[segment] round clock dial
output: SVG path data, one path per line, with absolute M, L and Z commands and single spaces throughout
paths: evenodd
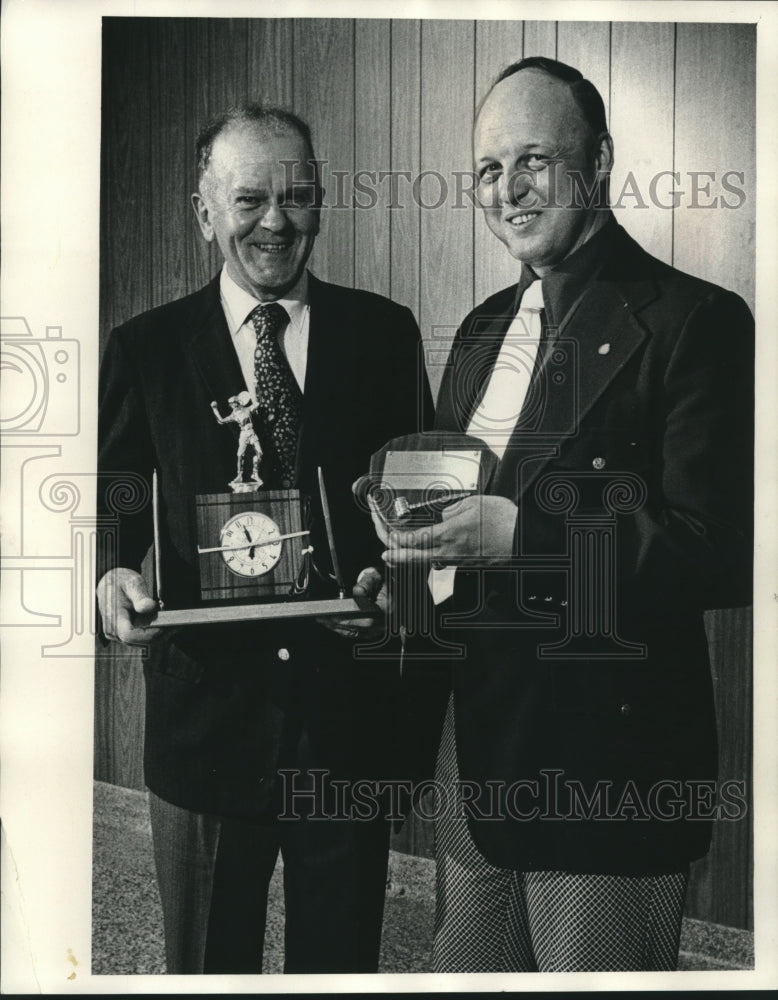
M 266 515 L 253 511 L 245 511 L 229 519 L 224 525 L 221 531 L 221 544 L 227 550 L 222 552 L 222 556 L 229 570 L 236 575 L 245 577 L 260 576 L 272 570 L 280 558 L 283 544 L 281 540 L 273 543 L 272 539 L 280 537 L 281 532 L 276 522 Z

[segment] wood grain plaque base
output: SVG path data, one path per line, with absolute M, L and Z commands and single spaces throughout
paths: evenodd
M 177 627 L 196 624 L 212 624 L 269 619 L 312 617 L 327 617 L 341 615 L 380 618 L 384 614 L 373 602 L 361 599 L 347 598 L 337 598 L 328 600 L 279 602 L 243 605 L 234 605 L 174 610 L 161 610 L 144 620 L 145 625 L 157 627 Z

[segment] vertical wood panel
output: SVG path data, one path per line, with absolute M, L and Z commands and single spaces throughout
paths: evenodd
M 354 227 L 355 272 L 354 279 L 356 286 L 387 295 L 390 291 L 390 264 L 389 187 L 386 181 L 378 183 L 378 172 L 391 169 L 391 26 L 388 20 L 357 20 L 355 29 L 355 182 L 362 170 L 375 175 L 363 182 L 370 193 L 355 192 Z
M 328 161 L 323 171 L 327 207 L 322 214 L 322 229 L 310 262 L 319 278 L 352 286 L 354 279 L 354 214 L 351 208 L 353 190 L 350 182 L 354 167 L 354 67 L 353 48 L 354 22 L 342 19 L 295 21 L 294 44 L 294 89 L 296 110 L 311 124 L 317 157 Z M 345 172 L 345 183 L 336 176 L 336 171 Z
M 294 109 L 293 72 L 293 20 L 286 18 L 256 18 L 246 21 L 247 47 L 247 70 L 246 96 L 249 101 Z
M 477 106 L 501 71 L 511 64 L 521 60 L 524 46 L 524 23 L 520 21 L 477 21 L 475 27 L 476 36 L 475 55 L 475 101 Z
M 505 22 L 497 21 L 476 22 L 475 98 L 477 108 L 496 76 L 506 67 L 522 58 L 524 35 L 524 24 L 520 21 Z M 509 254 L 506 248 L 489 230 L 481 210 L 475 207 L 474 244 L 474 299 L 477 304 L 495 292 L 518 281 L 521 264 Z
M 153 304 L 158 305 L 187 294 L 187 261 L 189 246 L 181 231 L 180 219 L 185 212 L 191 190 L 192 156 L 186 140 L 186 115 L 185 40 L 180 23 L 161 18 L 150 20 L 149 37 L 150 84 L 152 94 L 150 142 L 159 155 L 149 158 L 151 173 L 150 211 L 153 222 L 150 259 L 153 272 L 152 289 Z
M 247 20 L 230 18 L 209 18 L 205 23 L 207 42 L 208 64 L 203 68 L 206 74 L 209 102 L 209 115 L 229 106 L 234 105 L 246 98 L 246 82 L 248 78 L 248 47 Z
M 422 99 L 421 94 L 421 22 L 417 20 L 395 20 L 391 21 L 391 169 L 397 176 L 396 195 L 392 202 L 396 207 L 390 209 L 391 255 L 391 298 L 410 308 L 421 325 L 420 287 L 421 211 L 411 195 L 412 180 L 421 172 Z M 421 857 L 433 857 L 433 825 L 412 814 L 407 818 L 400 831 L 391 836 L 391 849 Z M 427 333 L 422 325 L 422 335 Z
M 421 329 L 429 346 L 428 357 L 445 354 L 458 324 L 473 305 L 473 215 L 471 206 L 457 206 L 453 193 L 453 170 L 471 170 L 470 153 L 474 87 L 474 23 L 430 21 L 422 23 L 422 171 L 437 171 L 443 176 L 442 183 L 431 177 L 419 186 L 421 208 Z M 443 364 L 432 362 L 428 373 L 434 396 L 438 394 Z M 448 194 L 444 203 L 435 208 L 441 194 Z
M 390 848 L 401 853 L 410 854 L 414 856 L 434 859 L 435 855 L 434 830 L 434 821 L 430 819 L 424 819 L 414 814 L 408 817 L 400 830 L 392 834 Z M 434 810 L 430 804 L 430 816 Z
M 210 81 L 211 63 L 208 19 L 193 19 L 183 20 L 183 28 L 186 45 L 186 68 L 187 107 L 186 132 L 190 164 L 193 164 L 196 137 L 209 117 L 221 109 L 211 95 Z M 211 244 L 207 244 L 202 238 L 191 208 L 189 208 L 186 223 L 188 239 L 187 283 L 190 292 L 202 286 L 212 277 L 218 267 L 219 256 Z M 193 192 L 196 186 L 194 165 L 189 166 L 190 187 Z
M 200 62 L 200 71 L 204 73 L 207 84 L 207 118 L 230 106 L 235 105 L 246 98 L 246 83 L 248 72 L 248 52 L 246 26 L 246 20 L 226 18 L 210 18 L 205 22 L 207 63 Z M 214 275 L 222 266 L 222 257 L 215 240 L 209 246 L 210 276 Z
M 710 194 L 699 191 L 698 204 L 707 205 L 718 197 L 718 207 L 691 207 L 689 197 L 675 214 L 674 261 L 675 265 L 739 292 L 754 309 L 755 111 L 755 26 L 730 24 L 678 24 L 677 33 L 676 125 L 675 130 L 676 168 L 681 172 L 687 189 L 691 187 L 690 171 L 715 172 L 715 179 L 700 178 L 701 187 L 710 182 Z M 747 192 L 744 203 L 738 208 L 725 208 L 724 200 L 737 205 L 738 198 L 722 190 L 720 176 L 728 170 L 742 171 L 745 181 L 732 181 Z
M 148 21 L 107 18 L 104 22 L 103 46 L 102 158 L 101 263 L 100 305 L 101 335 L 104 339 L 110 329 L 135 314 L 151 307 L 151 263 L 149 251 L 151 243 L 151 177 L 149 164 L 151 91 L 149 74 Z
M 137 650 L 122 649 L 117 642 L 110 647 L 110 655 L 98 659 L 95 666 L 94 761 L 94 779 L 140 790 L 144 789 L 143 760 L 144 720 L 145 695 L 141 659 Z
M 557 29 L 557 59 L 579 70 L 585 78 L 589 79 L 599 91 L 605 105 L 606 119 L 610 119 L 610 57 L 611 25 L 607 22 L 589 22 L 559 21 Z
M 150 151 L 165 131 L 164 96 L 156 91 L 166 70 L 154 67 L 158 50 L 159 26 L 153 19 L 104 19 L 103 50 L 100 305 L 102 347 L 111 328 L 156 304 L 164 282 L 175 274 L 175 263 L 167 272 L 159 261 L 162 246 L 179 234 L 179 210 L 171 190 L 175 183 L 167 176 L 164 192 L 155 188 L 161 177 L 153 168 Z M 95 663 L 95 752 L 93 765 L 95 778 L 134 788 L 144 788 L 142 757 L 145 700 L 139 652 L 116 644 Z
M 715 824 L 711 849 L 708 855 L 693 865 L 686 907 L 687 915 L 724 924 L 753 928 L 752 879 L 749 875 L 753 858 L 753 828 L 751 804 L 752 717 L 753 687 L 750 666 L 753 634 L 751 609 L 733 609 L 706 613 L 706 625 L 714 682 L 719 741 L 719 763 L 720 781 L 747 781 L 748 814 L 740 819 Z
M 656 200 L 669 208 L 656 207 L 651 201 L 651 186 L 655 175 L 662 171 L 673 172 L 674 25 L 659 23 L 613 24 L 612 41 L 612 69 L 611 128 L 615 149 L 615 164 L 612 176 L 611 195 L 617 219 L 649 252 L 670 263 L 672 254 L 672 190 L 677 187 L 669 175 L 656 184 Z M 640 194 L 635 199 L 632 178 Z
M 544 56 L 556 59 L 557 35 L 557 23 L 553 21 L 524 21 L 524 57 L 535 56 Z
M 421 164 L 421 22 L 412 20 L 393 20 L 391 28 L 391 169 L 398 174 L 406 174 L 397 178 L 397 196 L 394 202 L 398 207 L 390 209 L 391 261 L 391 297 L 411 309 L 419 321 L 420 313 L 420 210 L 411 197 L 411 181 L 420 173 Z
M 674 215 L 674 265 L 735 290 L 753 306 L 754 280 L 755 28 L 750 25 L 722 24 L 678 24 L 676 44 L 675 166 L 681 173 L 686 196 Z M 750 661 L 751 636 L 750 611 L 735 610 L 708 614 L 708 631 L 713 662 L 720 743 L 720 769 L 723 778 L 749 776 L 752 747 L 750 724 L 751 688 Z M 687 912 L 724 923 L 751 926 L 751 885 L 746 875 L 752 854 L 749 823 L 718 823 L 710 855 L 696 866 Z M 728 209 L 721 204 L 722 195 L 734 203 L 736 199 L 721 189 L 720 177 L 723 170 L 743 171 L 746 199 L 740 208 Z M 710 183 L 710 194 L 691 195 L 691 171 L 713 171 L 714 178 L 701 178 L 701 186 Z M 718 207 L 691 207 L 695 199 L 700 206 L 709 204 L 718 197 Z

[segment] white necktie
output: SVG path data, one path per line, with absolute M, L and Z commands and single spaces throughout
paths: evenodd
M 518 420 L 529 388 L 541 335 L 541 312 L 543 308 L 542 283 L 538 278 L 525 290 L 517 313 L 507 331 L 482 399 L 472 416 L 468 429 L 469 434 L 480 438 L 501 460 Z
M 507 331 L 485 392 L 470 421 L 467 434 L 480 438 L 501 460 L 524 404 L 534 368 L 542 331 L 541 312 L 544 308 L 541 282 L 538 278 L 524 291 L 519 309 Z M 454 593 L 456 566 L 430 570 L 428 585 L 435 604 L 440 604 Z

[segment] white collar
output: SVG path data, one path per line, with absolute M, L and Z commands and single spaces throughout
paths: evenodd
M 220 293 L 224 304 L 231 335 L 235 336 L 247 320 L 250 314 L 261 302 L 243 289 L 231 278 L 225 265 L 222 269 L 220 277 Z M 298 333 L 301 329 L 308 309 L 308 273 L 306 268 L 296 284 L 281 298 L 276 301 L 283 306 L 290 318 L 290 324 Z

